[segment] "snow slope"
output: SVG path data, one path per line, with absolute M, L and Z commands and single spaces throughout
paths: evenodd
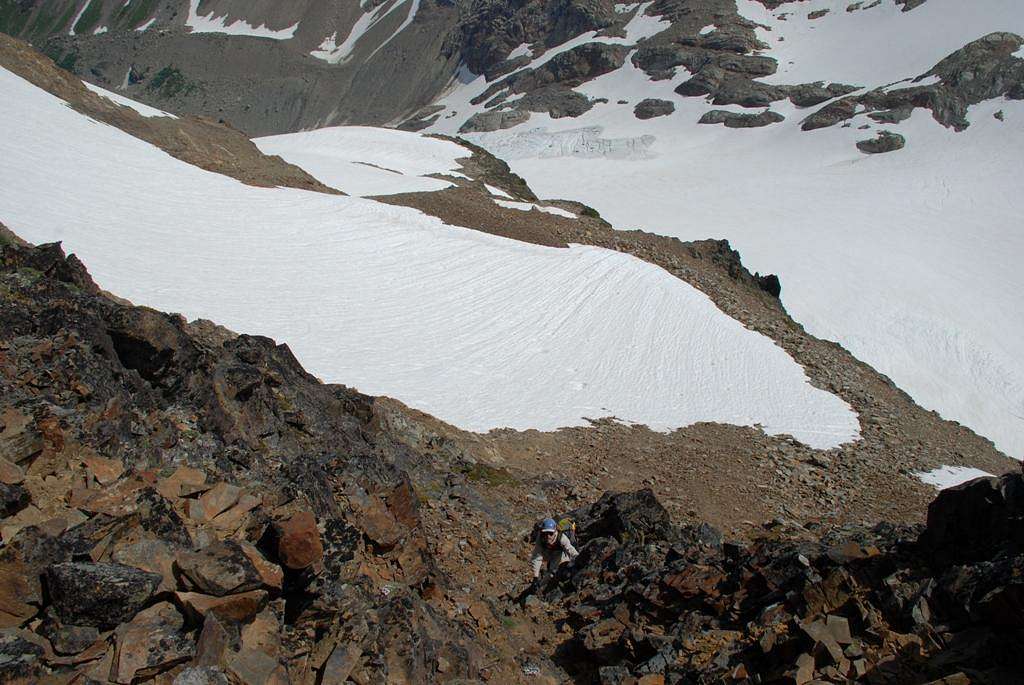
M 584 423 L 583 417 L 616 416 L 664 430 L 702 420 L 761 425 L 770 433 L 788 433 L 816 447 L 831 447 L 858 436 L 857 417 L 840 398 L 810 386 L 801 368 L 782 349 L 723 314 L 706 296 L 651 264 L 617 252 L 590 247 L 544 248 L 452 226 L 416 211 L 367 200 L 288 189 L 255 188 L 184 163 L 131 136 L 83 117 L 54 97 L 0 69 L 0 88 L 6 105 L 0 112 L 0 221 L 32 242 L 61 240 L 87 263 L 100 285 L 142 304 L 217 321 L 235 330 L 269 335 L 288 344 L 311 373 L 374 393 L 385 393 L 470 430 L 502 427 L 547 429 Z
M 699 98 L 682 98 L 672 90 L 690 76 L 682 67 L 671 80 L 652 81 L 627 59 L 624 67 L 575 89 L 591 97 L 608 99 L 579 118 L 554 119 L 541 114 L 510 130 L 465 136 L 510 162 L 540 196 L 569 198 L 589 204 L 619 228 L 639 228 L 684 239 L 728 238 L 751 270 L 780 274 L 784 306 L 815 336 L 835 340 L 893 380 L 923 406 L 969 426 L 1012 456 L 1024 458 L 1024 311 L 1019 304 L 1024 285 L 1024 233 L 1019 229 L 1024 203 L 1018 182 L 1024 150 L 1024 102 L 998 101 L 977 106 L 969 115 L 973 126 L 959 135 L 938 125 L 924 109 L 902 124 L 881 126 L 861 115 L 849 127 L 802 132 L 798 125 L 813 109 L 799 110 L 787 101 L 772 105 L 787 121 L 762 129 L 736 130 L 695 123 L 712 106 Z M 784 69 L 770 80 L 792 83 L 817 79 L 875 87 L 918 76 L 950 52 L 996 29 L 1024 34 L 1024 10 L 1016 0 L 932 0 L 904 14 L 889 0 L 872 9 L 846 13 L 847 1 L 816 1 L 787 5 L 772 14 L 754 0 L 740 0 L 749 17 L 773 29 L 761 33 Z M 450 133 L 480 108 L 468 102 L 486 87 L 482 78 L 456 88 L 441 103 L 448 107 L 431 131 Z M 905 150 L 867 157 L 853 146 L 882 127 L 908 136 Z M 677 106 L 674 114 L 639 122 L 631 111 L 637 101 L 650 97 L 670 100 Z M 833 11 L 812 22 L 805 15 L 826 6 Z M 1001 109 L 1005 122 L 993 117 Z
M 410 192 L 430 192 L 450 187 L 452 183 L 425 176 L 429 174 L 442 174 L 460 169 L 457 159 L 469 157 L 468 151 L 456 143 L 421 136 L 415 133 L 389 129 L 353 126 L 349 127 L 333 127 L 304 132 L 260 138 L 253 140 L 264 153 L 279 155 L 289 162 L 298 165 L 323 183 L 352 195 L 363 196 L 383 195 Z

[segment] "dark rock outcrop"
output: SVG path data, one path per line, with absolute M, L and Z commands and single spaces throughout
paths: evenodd
M 127 305 L 76 283 L 91 283 L 57 245 L 35 247 L 6 243 L 0 250 L 0 395 L 4 442 L 28 468 L 4 468 L 3 477 L 24 486 L 47 513 L 20 527 L 5 526 L 0 558 L 0 677 L 42 683 L 52 676 L 130 682 L 185 677 L 207 682 L 450 682 L 469 679 L 514 682 L 539 666 L 514 661 L 527 645 L 552 674 L 592 681 L 709 682 L 747 678 L 843 681 L 868 673 L 922 683 L 962 669 L 995 684 L 1019 672 L 1021 546 L 1017 537 L 1021 475 L 939 497 L 926 531 L 890 525 L 825 530 L 774 522 L 751 544 L 728 540 L 708 525 L 676 526 L 651 490 L 611 494 L 569 513 L 579 524 L 581 554 L 518 609 L 509 586 L 479 597 L 459 589 L 459 572 L 480 573 L 480 556 L 499 551 L 520 521 L 479 480 L 509 476 L 466 458 L 461 448 L 429 434 L 398 408 L 383 412 L 374 400 L 345 387 L 323 385 L 304 371 L 285 346 Z M 725 241 L 705 241 L 686 248 L 735 277 L 757 284 Z M 513 630 L 521 611 L 536 613 L 525 637 Z M 457 539 L 435 534 L 441 519 L 457 521 Z M 506 167 L 501 184 L 522 196 Z
M 779 277 L 774 274 L 761 275 L 755 272 L 754 277 L 760 289 L 766 292 L 773 297 L 779 298 L 781 294 L 781 283 Z
M 803 129 L 808 130 L 830 126 L 852 118 L 859 107 L 862 112 L 881 123 L 897 123 L 909 117 L 916 107 L 930 110 L 934 119 L 945 126 L 961 132 L 970 124 L 966 117 L 969 106 L 1000 97 L 1024 99 L 1024 59 L 1014 56 L 1024 43 L 1024 39 L 1014 33 L 991 33 L 970 43 L 946 57 L 930 70 L 907 83 L 897 84 L 830 103 L 804 120 Z
M 477 113 L 468 119 L 459 129 L 459 133 L 489 132 L 513 127 L 528 120 L 530 116 L 529 112 L 515 109 L 513 110 L 495 110 Z
M 636 104 L 634 108 L 634 115 L 639 119 L 644 120 L 671 114 L 675 111 L 675 105 L 670 101 L 653 98 L 647 98 Z
M 831 103 L 804 119 L 801 125 L 802 130 L 809 131 L 828 127 L 850 119 L 854 116 L 857 110 L 857 100 L 848 98 L 844 98 Z
M 875 138 L 857 142 L 856 146 L 860 150 L 868 154 L 878 154 L 896 151 L 902 149 L 905 145 L 905 139 L 902 135 L 887 131 L 880 131 Z
M 758 114 L 736 113 L 723 110 L 711 110 L 703 115 L 697 123 L 704 124 L 722 124 L 730 128 L 753 128 L 766 126 L 783 121 L 784 117 L 778 113 L 768 110 Z
M 594 104 L 588 97 L 559 85 L 545 87 L 529 92 L 516 102 L 517 109 L 529 112 L 542 112 L 547 113 L 553 118 L 578 117 L 591 109 Z
M 1019 474 L 1008 474 L 1001 477 L 980 478 L 942 491 L 929 507 L 927 527 L 920 540 L 938 563 L 945 564 L 988 561 L 999 551 L 1017 554 L 1024 550 L 1024 478 Z
M 915 543 L 916 529 L 881 524 L 872 529 L 850 527 L 814 534 L 773 523 L 751 544 L 724 542 L 711 531 L 655 525 L 658 509 L 645 492 L 607 496 L 588 510 L 575 513 L 597 537 L 589 538 L 576 562 L 541 587 L 541 597 L 564 611 L 573 636 L 560 647 L 558 658 L 578 682 L 725 682 L 755 678 L 763 682 L 964 682 L 992 684 L 1017 681 L 1024 672 L 1024 658 L 1011 646 L 1021 635 L 1024 561 L 1019 532 L 1024 477 L 1015 474 L 979 481 L 943 492 L 930 507 L 928 526 Z M 972 674 L 969 680 L 940 680 L 959 672 Z

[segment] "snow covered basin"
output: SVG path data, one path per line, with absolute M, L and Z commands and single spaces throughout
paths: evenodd
M 590 247 L 560 249 L 535 246 L 451 226 L 416 211 L 368 200 L 287 189 L 256 188 L 186 164 L 112 127 L 92 121 L 10 73 L 0 69 L 0 87 L 5 103 L 0 115 L 0 221 L 31 242 L 61 240 L 84 260 L 101 286 L 144 305 L 217 321 L 237 331 L 268 335 L 288 344 L 307 369 L 330 382 L 343 382 L 370 393 L 391 395 L 459 426 L 480 431 L 498 427 L 552 429 L 608 415 L 665 430 L 703 420 L 761 426 L 771 434 L 787 433 L 815 447 L 828 448 L 858 437 L 858 418 L 840 398 L 810 386 L 800 366 L 771 341 L 720 312 L 705 295 L 651 264 L 617 252 Z

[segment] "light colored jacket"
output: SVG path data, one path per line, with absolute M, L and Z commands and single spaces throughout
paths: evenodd
M 558 538 L 558 545 L 552 549 L 542 542 L 540 537 L 536 540 L 530 559 L 530 563 L 534 578 L 539 578 L 542 568 L 546 568 L 549 573 L 553 573 L 560 564 L 570 561 L 578 556 L 578 552 L 569 539 L 567 535 L 559 533 Z

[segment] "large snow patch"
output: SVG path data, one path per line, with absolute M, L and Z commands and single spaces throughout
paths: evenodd
M 265 334 L 289 344 L 304 366 L 327 381 L 343 382 L 370 393 L 391 395 L 464 428 L 481 431 L 497 427 L 552 429 L 610 415 L 665 430 L 704 420 L 762 426 L 771 434 L 788 433 L 815 447 L 830 448 L 858 436 L 858 419 L 842 400 L 809 384 L 802 370 L 780 347 L 720 312 L 705 295 L 651 264 L 617 252 L 590 247 L 546 248 L 453 227 L 416 211 L 368 200 L 287 189 L 255 188 L 184 163 L 116 129 L 88 119 L 14 75 L 0 69 L 0 87 L 6 104 L 0 113 L 0 221 L 33 242 L 61 240 L 84 260 L 102 286 L 142 304 L 218 321 L 237 331 Z

